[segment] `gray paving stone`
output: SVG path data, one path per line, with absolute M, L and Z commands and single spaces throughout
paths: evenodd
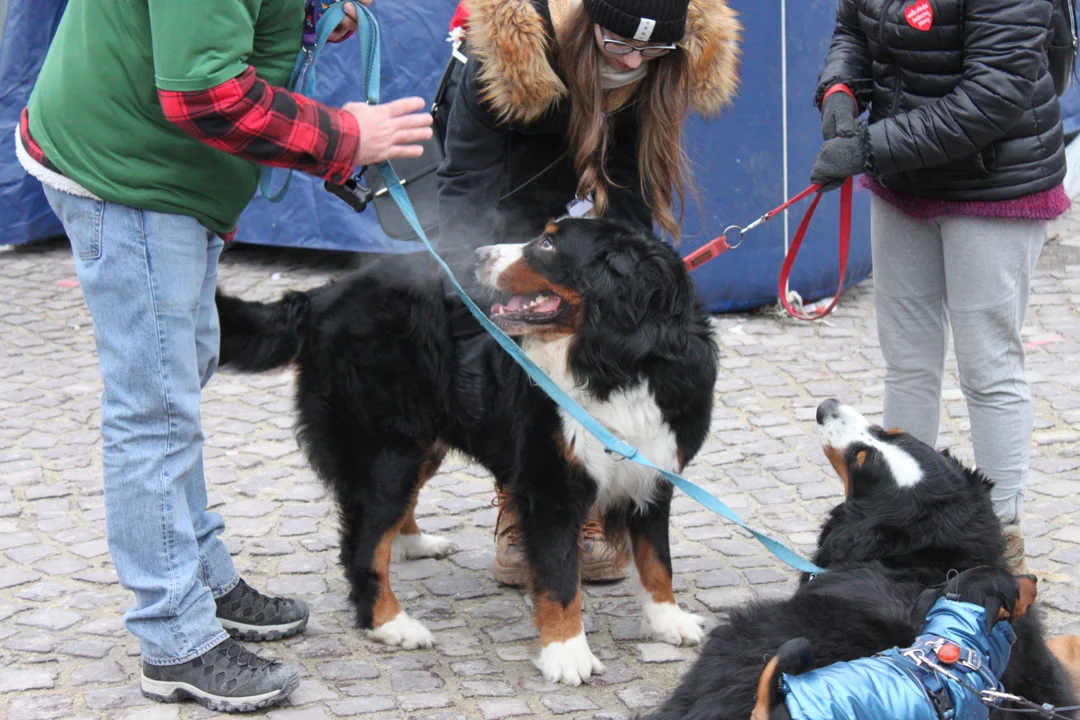
M 23 669 L 7 667 L 0 675 L 0 694 L 11 692 L 24 692 L 33 690 L 54 688 L 59 673 L 54 667 L 31 667 Z
M 69 627 L 82 620 L 82 615 L 74 612 L 55 609 L 46 609 L 19 617 L 18 624 L 58 631 Z
M 81 666 L 72 672 L 69 682 L 74 685 L 119 683 L 127 681 L 129 677 L 127 673 L 121 665 L 115 661 L 102 661 Z
M 395 701 L 388 697 L 366 697 L 364 698 L 352 698 L 345 700 L 339 700 L 327 703 L 327 707 L 334 716 L 345 717 L 391 710 L 396 707 Z
M 445 685 L 445 681 L 437 674 L 429 671 L 398 670 L 391 673 L 391 682 L 394 692 L 425 692 L 440 689 Z
M 575 712 L 583 712 L 598 709 L 597 705 L 584 696 L 559 693 L 541 696 L 541 701 L 554 715 L 563 715 Z
M 319 673 L 326 681 L 339 681 L 365 679 L 372 679 L 380 676 L 378 668 L 372 662 L 356 660 L 340 660 L 320 663 L 317 667 Z
M 35 632 L 21 632 L 9 637 L 3 641 L 2 646 L 6 649 L 15 651 L 41 653 L 53 653 L 60 642 L 58 638 L 50 634 Z
M 463 680 L 458 683 L 459 692 L 465 697 L 510 697 L 515 695 L 515 688 L 508 683 L 500 680 Z
M 454 701 L 451 695 L 444 693 L 432 693 L 427 692 L 407 694 L 398 696 L 398 703 L 402 710 L 410 713 L 418 710 L 449 707 Z
M 7 704 L 7 717 L 17 720 L 53 720 L 71 717 L 74 701 L 71 695 L 39 695 L 25 696 L 12 697 Z
M 640 683 L 615 690 L 617 696 L 631 711 L 638 711 L 659 706 L 668 697 L 668 691 L 656 686 Z
M 483 715 L 484 720 L 502 720 L 503 718 L 525 716 L 534 714 L 528 703 L 523 698 L 516 698 L 512 699 L 504 699 L 479 702 L 479 707 Z

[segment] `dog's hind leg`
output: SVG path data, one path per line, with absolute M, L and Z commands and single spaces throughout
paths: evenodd
M 369 476 L 365 482 L 339 490 L 338 497 L 341 514 L 341 561 L 351 588 L 350 598 L 355 606 L 359 625 L 367 631 L 370 638 L 378 642 L 410 649 L 431 647 L 435 642 L 431 632 L 402 609 L 390 586 L 390 567 L 393 543 L 415 503 L 420 486 L 437 470 L 439 464 L 431 453 L 407 455 L 383 449 L 367 463 Z
M 454 544 L 444 538 L 424 533 L 416 522 L 415 513 L 416 498 L 414 498 L 407 511 L 399 532 L 392 545 L 392 558 L 394 562 L 413 559 L 430 558 L 444 558 L 454 550 Z M 430 458 L 421 469 L 420 487 L 436 473 L 447 451 L 446 446 L 439 443 L 434 447 Z
M 678 607 L 672 585 L 672 567 L 669 542 L 669 521 L 672 487 L 664 482 L 656 491 L 652 502 L 643 510 L 635 508 L 630 510 L 627 518 L 639 583 L 639 595 L 646 629 L 656 639 L 675 645 L 699 645 L 704 639 L 703 618 Z
M 1080 636 L 1070 635 L 1062 635 L 1050 638 L 1047 642 L 1047 646 L 1063 667 L 1070 678 L 1076 695 L 1080 698 Z
M 1047 643 L 1040 614 L 1034 608 L 1011 623 L 1017 637 L 1010 656 L 1009 663 L 1002 677 L 1002 682 L 1006 691 L 1023 697 L 1040 705 L 1046 703 L 1059 707 L 1074 706 L 1078 700 L 1066 669 Z M 1080 717 L 1075 711 L 1062 711 L 1060 715 L 1073 718 Z M 992 717 L 1006 717 L 1011 714 L 999 709 Z M 1003 708 L 1011 707 L 1007 701 Z

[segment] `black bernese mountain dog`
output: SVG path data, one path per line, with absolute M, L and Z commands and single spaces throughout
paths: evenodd
M 935 717 L 951 710 L 954 718 L 987 718 L 990 710 L 978 698 L 979 689 L 997 690 L 996 681 L 1007 665 L 1014 633 L 997 625 L 1004 620 L 1013 624 L 1031 608 L 1037 597 L 1037 578 L 1032 575 L 1013 575 L 1007 568 L 980 566 L 953 575 L 944 585 L 930 588 L 922 592 L 912 612 L 913 623 L 923 629 L 915 646 L 877 656 L 829 665 L 813 672 L 814 645 L 804 636 L 785 642 L 767 663 L 757 683 L 756 703 L 749 720 L 796 720 L 831 706 L 839 711 L 834 718 L 878 720 L 884 716 L 915 720 L 906 713 L 886 713 L 898 703 L 922 717 Z M 962 678 L 931 700 L 921 672 L 925 666 L 905 665 L 906 657 L 918 657 L 918 652 L 935 654 L 929 658 Z M 875 688 L 887 688 L 892 692 L 883 696 L 875 693 Z
M 806 576 L 792 598 L 733 608 L 726 621 L 711 632 L 700 656 L 668 700 L 648 718 L 662 720 L 747 720 L 753 712 L 759 678 L 770 656 L 791 639 L 805 637 L 814 649 L 812 668 L 853 660 L 896 647 L 908 647 L 921 629 L 914 610 L 924 590 L 945 584 L 950 572 L 985 566 L 1005 568 L 1004 539 L 990 500 L 991 483 L 983 475 L 905 433 L 874 426 L 854 409 L 829 399 L 818 407 L 817 420 L 826 455 L 844 484 L 846 499 L 832 510 L 821 531 L 813 561 L 829 571 L 812 579 Z M 1036 702 L 1064 706 L 1077 704 L 1065 670 L 1048 648 L 1039 612 L 1034 608 L 1014 623 L 1017 639 L 1003 681 L 1006 690 Z M 1011 716 L 999 708 L 991 717 Z
M 485 466 L 514 502 L 524 540 L 542 649 L 537 664 L 547 679 L 576 685 L 603 669 L 589 648 L 582 626 L 578 537 L 588 510 L 595 502 L 604 513 L 609 532 L 629 532 L 640 583 L 644 621 L 656 638 L 679 645 L 703 641 L 702 619 L 679 608 L 673 592 L 668 533 L 672 487 L 654 471 L 612 455 L 547 396 L 490 336 L 483 335 L 481 352 L 460 350 L 450 318 L 462 301 L 444 294 L 435 263 L 428 256 L 391 256 L 341 280 L 307 292 L 290 292 L 274 303 L 247 302 L 218 293 L 222 365 L 253 372 L 296 363 L 299 438 L 315 471 L 335 494 L 341 517 L 341 558 L 360 625 L 377 641 L 409 648 L 432 646 L 432 634 L 401 608 L 390 587 L 388 569 L 394 549 L 409 557 L 442 556 L 450 544 L 421 533 L 412 514 L 420 487 L 436 472 L 447 449 L 456 449 Z M 654 238 L 603 220 L 565 218 L 549 224 L 542 235 L 525 244 L 488 246 L 477 251 L 478 281 L 509 298 L 493 307 L 491 316 L 545 372 L 605 426 L 663 468 L 679 473 L 704 443 L 710 426 L 718 353 L 708 317 L 675 250 Z

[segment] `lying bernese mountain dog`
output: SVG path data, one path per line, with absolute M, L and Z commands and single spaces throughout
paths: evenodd
M 940 720 L 944 717 L 959 720 L 985 720 L 1002 699 L 984 702 L 984 691 L 1001 692 L 1000 678 L 1007 666 L 1016 637 L 1011 624 L 1025 615 L 1037 597 L 1037 579 L 1031 575 L 1013 576 L 1007 568 L 985 567 L 970 568 L 950 578 L 946 584 L 923 591 L 911 615 L 921 630 L 911 648 L 893 648 L 873 656 L 811 670 L 814 654 L 812 643 L 802 637 L 787 641 L 768 662 L 757 684 L 757 699 L 750 720 Z
M 788 641 L 802 636 L 814 646 L 813 668 L 867 657 L 894 647 L 910 647 L 922 626 L 911 619 L 922 592 L 945 583 L 951 572 L 982 566 L 1005 568 L 1003 534 L 990 500 L 991 484 L 984 476 L 905 433 L 875 427 L 854 409 L 828 399 L 818 407 L 817 420 L 826 454 L 844 484 L 846 499 L 832 510 L 821 531 L 813 561 L 829 571 L 812 579 L 806 577 L 792 598 L 733 608 L 726 621 L 712 631 L 700 656 L 668 700 L 649 719 L 660 720 L 747 720 L 754 710 L 759 679 L 769 657 Z M 1016 642 L 1002 680 L 1006 690 L 1038 703 L 1066 706 L 1077 704 L 1064 667 L 1048 648 L 1038 610 L 1033 609 L 1015 621 Z M 1008 717 L 1000 708 L 990 717 Z
M 458 450 L 486 467 L 515 504 L 524 541 L 542 649 L 537 664 L 547 679 L 576 685 L 604 669 L 589 648 L 582 626 L 578 537 L 588 510 L 595 503 L 603 510 L 610 533 L 629 532 L 640 585 L 644 622 L 656 638 L 679 645 L 703 641 L 702 619 L 679 608 L 673 592 L 668 526 L 672 487 L 655 472 L 612 455 L 536 386 L 495 340 L 485 334 L 481 353 L 463 353 L 455 341 L 450 315 L 461 300 L 444 296 L 436 264 L 427 256 L 391 256 L 341 280 L 307 292 L 290 292 L 274 303 L 247 302 L 218 293 L 221 332 L 221 365 L 256 372 L 296 363 L 299 439 L 315 471 L 335 494 L 341 517 L 341 558 L 360 626 L 375 640 L 408 648 L 432 646 L 432 634 L 403 610 L 391 590 L 388 570 L 394 548 L 409 557 L 442 556 L 450 544 L 420 532 L 413 515 L 418 491 L 437 470 L 448 448 Z M 477 251 L 479 281 L 509 297 L 493 307 L 491 316 L 547 374 L 603 424 L 662 468 L 679 473 L 700 449 L 709 431 L 719 356 L 708 318 L 676 251 L 656 239 L 602 220 L 563 218 L 528 244 L 488 246 Z

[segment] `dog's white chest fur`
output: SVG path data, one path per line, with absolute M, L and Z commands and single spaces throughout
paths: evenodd
M 590 414 L 617 437 L 637 447 L 642 454 L 660 468 L 678 473 L 677 443 L 673 432 L 664 421 L 663 416 L 647 383 L 614 393 L 605 401 L 601 401 L 576 384 L 568 368 L 568 352 L 572 336 L 552 340 L 544 340 L 528 337 L 523 341 L 523 349 L 552 379 Z M 604 445 L 565 411 L 560 409 L 564 436 L 574 456 L 581 462 L 597 485 L 597 504 L 601 510 L 627 498 L 642 508 L 650 502 L 660 476 L 654 471 L 635 463 L 605 452 Z

